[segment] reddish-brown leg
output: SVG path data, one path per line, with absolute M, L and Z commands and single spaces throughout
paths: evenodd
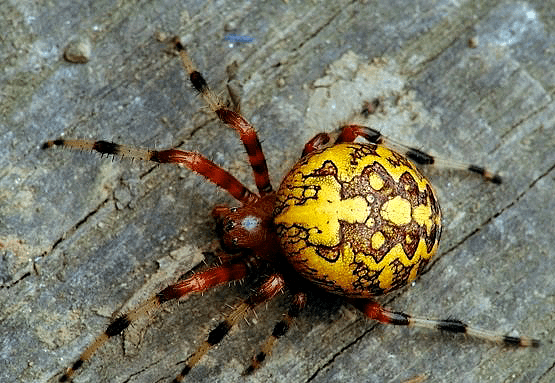
M 171 163 L 186 167 L 199 174 L 228 192 L 236 199 L 244 204 L 248 204 L 258 200 L 258 196 L 250 191 L 233 176 L 200 154 L 195 152 L 172 149 L 158 151 L 144 148 L 138 148 L 105 141 L 93 141 L 76 139 L 72 140 L 60 139 L 48 141 L 43 144 L 43 149 L 46 149 L 57 146 L 86 151 L 91 150 L 102 154 L 133 158 L 134 159 L 159 163 Z
M 352 142 L 358 137 L 364 138 L 371 143 L 385 146 L 394 150 L 404 155 L 418 165 L 433 165 L 456 169 L 464 170 L 479 174 L 486 180 L 498 184 L 503 181 L 500 176 L 487 170 L 483 167 L 469 163 L 447 160 L 432 156 L 416 148 L 413 148 L 385 137 L 377 130 L 364 126 L 352 124 L 343 126 L 334 132 L 330 133 L 321 133 L 317 135 L 306 144 L 303 155 L 321 147 L 328 146 L 334 143 Z
M 340 128 L 339 131 L 340 132 L 336 140 L 336 143 L 347 142 L 353 142 L 357 137 L 361 137 L 367 140 L 372 143 L 379 144 L 383 144 L 383 137 L 380 132 L 374 129 L 368 127 L 357 125 L 345 125 Z
M 249 375 L 256 371 L 270 353 L 277 340 L 285 335 L 289 330 L 293 322 L 298 316 L 306 304 L 307 295 L 303 292 L 299 292 L 294 295 L 292 303 L 286 315 L 278 322 L 276 324 L 271 335 L 266 340 L 263 344 L 259 353 L 255 355 L 250 364 L 243 373 L 243 375 Z
M 509 346 L 532 347 L 538 347 L 540 343 L 538 340 L 526 337 L 516 337 L 503 335 L 492 332 L 471 327 L 459 320 L 453 319 L 447 319 L 439 320 L 414 317 L 402 312 L 393 312 L 383 307 L 378 303 L 374 301 L 359 300 L 352 303 L 365 314 L 368 318 L 376 320 L 382 323 L 396 325 L 426 328 L 455 333 L 465 334 L 490 341 L 504 344 Z
M 328 146 L 332 141 L 332 135 L 327 133 L 319 133 L 305 144 L 302 154 L 302 157 L 318 149 Z
M 231 281 L 243 279 L 247 274 L 249 270 L 249 262 L 239 259 L 232 261 L 195 274 L 188 278 L 177 283 L 167 287 L 152 297 L 135 309 L 119 316 L 111 322 L 105 331 L 82 353 L 77 361 L 73 363 L 59 379 L 60 383 L 69 381 L 74 373 L 82 367 L 83 363 L 90 359 L 95 352 L 100 347 L 111 338 L 122 333 L 126 329 L 134 322 L 140 318 L 147 316 L 153 311 L 157 310 L 162 304 L 170 300 L 182 298 L 192 293 L 202 292 Z
M 174 37 L 173 42 L 181 58 L 184 67 L 188 73 L 191 83 L 211 109 L 217 115 L 220 120 L 238 133 L 247 153 L 253 171 L 255 183 L 261 196 L 272 192 L 272 187 L 270 181 L 265 157 L 258 137 L 252 125 L 238 113 L 228 108 L 210 89 L 206 81 L 200 73 L 196 69 L 192 61 L 187 54 L 184 47 L 178 37 Z
M 381 140 L 382 136 L 378 131 L 367 127 L 356 125 L 346 125 L 335 131 L 330 133 L 319 133 L 306 143 L 303 152 L 303 156 L 315 150 L 332 145 L 336 143 L 348 142 L 352 142 L 359 136 L 364 138 L 372 143 L 381 144 L 383 140 Z
M 231 329 L 248 311 L 253 309 L 257 306 L 273 298 L 277 293 L 283 289 L 285 285 L 285 281 L 282 275 L 276 273 L 271 275 L 257 290 L 256 292 L 243 302 L 235 306 L 232 312 L 227 315 L 209 334 L 207 338 L 192 355 L 188 358 L 185 366 L 179 375 L 174 379 L 174 383 L 182 382 L 184 378 L 190 371 L 208 351 L 220 342 L 228 333 Z

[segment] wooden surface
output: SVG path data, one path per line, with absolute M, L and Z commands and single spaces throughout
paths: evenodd
M 252 187 L 251 174 L 238 138 L 215 120 L 187 84 L 178 60 L 161 40 L 178 33 L 213 88 L 225 95 L 228 80 L 241 99 L 242 112 L 255 124 L 262 140 L 275 186 L 299 156 L 304 142 L 321 130 L 330 131 L 358 111 L 363 102 L 379 96 L 382 105 L 368 122 L 390 137 L 447 158 L 472 161 L 502 173 L 506 182 L 498 187 L 461 171 L 426 170 L 439 193 L 445 221 L 442 244 L 432 267 L 414 285 L 382 300 L 391 308 L 429 317 L 455 317 L 477 326 L 513 335 L 531 335 L 544 341 L 540 350 L 511 349 L 467 338 L 374 324 L 335 297 L 312 294 L 308 307 L 259 372 L 246 379 L 239 374 L 288 306 L 288 294 L 278 297 L 235 330 L 193 370 L 188 382 L 400 382 L 420 378 L 428 382 L 555 382 L 553 337 L 555 333 L 555 228 L 555 132 L 555 39 L 554 2 L 433 1 L 273 2 L 262 4 L 225 1 L 57 1 L 43 2 L 7 2 L 0 13 L 1 48 L 0 99 L 0 382 L 52 382 L 106 326 L 113 311 L 133 305 L 202 260 L 201 248 L 214 237 L 210 212 L 213 204 L 231 201 L 228 196 L 184 169 L 102 158 L 88 153 L 39 150 L 43 141 L 60 137 L 91 138 L 159 148 L 179 145 L 204 153 Z M 169 382 L 181 368 L 182 362 L 215 324 L 221 312 L 250 292 L 251 284 L 227 287 L 177 303 L 105 345 L 77 377 L 75 382 Z M 251 43 L 231 43 L 223 38 L 232 33 L 254 37 Z M 62 57 L 70 45 L 85 55 L 70 55 L 73 64 Z

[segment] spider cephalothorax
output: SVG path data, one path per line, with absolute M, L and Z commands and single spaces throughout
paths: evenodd
M 254 307 L 273 298 L 279 292 L 288 288 L 293 295 L 290 307 L 244 372 L 253 373 L 266 358 L 276 340 L 285 334 L 306 303 L 305 283 L 311 283 L 330 292 L 343 296 L 369 318 L 388 324 L 424 327 L 458 333 L 464 333 L 513 346 L 538 346 L 539 342 L 531 338 L 506 336 L 472 328 L 456 319 L 428 320 L 385 309 L 372 298 L 406 285 L 417 277 L 437 250 L 441 232 L 441 212 L 431 184 L 414 165 L 430 165 L 436 161 L 433 157 L 419 150 L 388 140 L 374 129 L 358 125 L 347 125 L 331 133 L 319 133 L 305 145 L 302 157 L 285 178 L 277 192 L 271 186 L 265 159 L 256 131 L 239 113 L 230 109 L 212 93 L 203 77 L 195 68 L 179 39 L 175 38 L 173 42 L 194 87 L 222 122 L 238 133 L 248 155 L 258 192 L 254 194 L 229 173 L 198 153 L 179 149 L 157 150 L 130 147 L 104 141 L 70 140 L 61 139 L 45 142 L 44 148 L 59 146 L 161 163 L 171 163 L 189 168 L 225 190 L 240 203 L 237 207 L 217 206 L 212 210 L 224 252 L 220 262 L 167 287 L 133 310 L 118 316 L 61 377 L 59 381 L 68 381 L 105 341 L 121 333 L 140 317 L 145 316 L 167 302 L 244 278 L 251 273 L 265 274 L 265 280 L 249 297 L 239 304 L 211 331 L 206 339 L 187 360 L 181 372 L 173 381 L 181 381 L 209 349 L 220 342 L 233 326 Z M 453 166 L 477 173 L 493 183 L 501 183 L 501 178 L 476 165 L 447 162 Z M 354 142 L 359 137 L 369 143 Z
M 262 254 L 275 253 L 278 245 L 276 236 L 273 227 L 273 212 L 275 200 L 275 192 L 271 192 L 265 196 L 248 205 L 236 207 L 230 207 L 223 205 L 219 205 L 214 208 L 212 213 L 216 221 L 216 229 L 217 233 L 221 239 L 222 246 L 226 252 L 233 253 L 246 249 L 250 249 Z

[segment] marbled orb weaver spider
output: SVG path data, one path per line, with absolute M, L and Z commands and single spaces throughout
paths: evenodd
M 417 149 L 393 142 L 371 128 L 358 125 L 346 125 L 332 133 L 319 133 L 306 144 L 301 158 L 284 179 L 277 192 L 272 188 L 264 155 L 256 132 L 246 119 L 220 101 L 194 66 L 177 36 L 172 42 L 195 89 L 221 121 L 238 133 L 248 155 L 258 193 L 251 192 L 229 173 L 198 153 L 176 149 L 154 150 L 126 146 L 104 141 L 71 140 L 59 139 L 44 143 L 43 148 L 64 147 L 160 163 L 171 163 L 186 167 L 227 191 L 241 204 L 237 208 L 218 204 L 212 211 L 223 250 L 221 262 L 165 288 L 133 310 L 118 316 L 60 377 L 61 382 L 70 381 L 75 372 L 109 339 L 121 333 L 137 320 L 167 302 L 245 278 L 248 274 L 267 272 L 268 276 L 252 295 L 236 306 L 208 335 L 206 339 L 188 359 L 174 382 L 180 382 L 211 348 L 218 344 L 238 321 L 258 305 L 269 300 L 287 287 L 292 292 L 292 303 L 286 315 L 278 322 L 258 353 L 252 359 L 244 374 L 253 373 L 263 362 L 277 340 L 285 334 L 306 303 L 306 286 L 311 283 L 326 291 L 341 295 L 367 317 L 386 324 L 421 327 L 456 333 L 462 333 L 511 346 L 539 346 L 539 341 L 531 338 L 507 336 L 470 327 L 458 319 L 431 320 L 391 311 L 381 306 L 374 298 L 406 285 L 417 277 L 437 250 L 441 232 L 441 210 L 431 185 L 413 164 L 426 165 L 437 163 L 437 159 Z M 502 182 L 500 177 L 476 165 L 446 162 L 448 166 L 460 168 L 479 174 L 486 180 L 498 184 Z M 368 143 L 354 142 L 357 137 L 365 139 Z

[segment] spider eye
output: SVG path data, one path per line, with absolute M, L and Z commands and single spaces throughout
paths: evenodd
M 226 223 L 224 227 L 224 231 L 227 232 L 231 231 L 235 226 L 235 222 L 230 220 L 230 221 Z
M 238 239 L 235 237 L 231 238 L 227 238 L 223 237 L 220 242 L 223 250 L 227 253 L 229 254 L 233 254 L 238 252 L 242 250 L 241 249 L 238 245 Z

